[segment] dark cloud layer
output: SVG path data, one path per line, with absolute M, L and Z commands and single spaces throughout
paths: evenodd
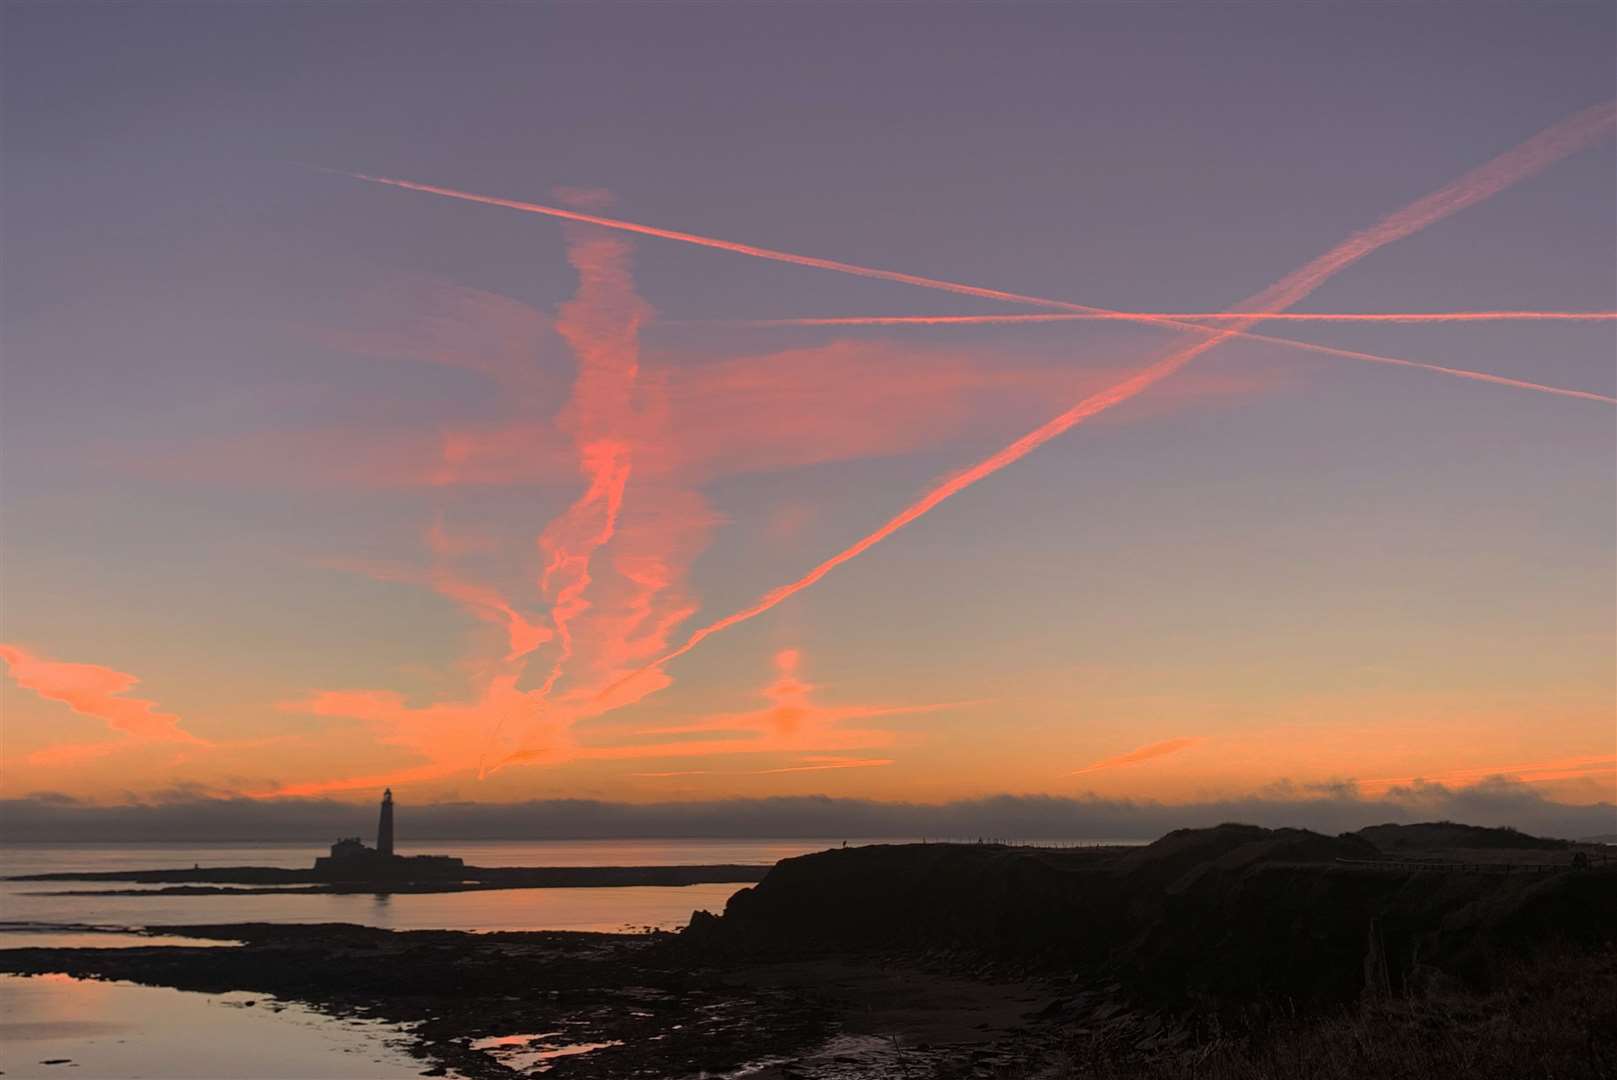
M 1574 838 L 1617 834 L 1617 804 L 1606 802 L 1584 805 L 1558 803 L 1521 784 L 1498 778 L 1461 789 L 1423 783 L 1367 799 L 1350 785 L 1304 787 L 1277 785 L 1243 798 L 1178 804 L 1079 797 L 1005 795 L 937 804 L 898 803 L 811 796 L 647 804 L 565 799 L 500 804 L 463 802 L 400 806 L 400 834 L 409 842 L 485 839 L 716 838 L 880 838 L 1151 839 L 1175 828 L 1238 821 L 1271 826 L 1290 825 L 1334 833 L 1378 823 L 1444 819 L 1489 826 L 1512 826 L 1534 834 Z M 47 793 L 0 801 L 0 842 L 129 842 L 292 841 L 324 843 L 338 836 L 367 832 L 374 824 L 371 808 L 322 799 L 248 800 L 177 792 L 165 799 L 107 806 Z

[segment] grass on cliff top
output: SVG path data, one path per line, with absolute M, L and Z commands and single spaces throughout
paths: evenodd
M 1322 1080 L 1366 1080 L 1383 1078 L 1488 1080 L 1617 1078 L 1617 951 L 1609 948 L 1596 954 L 1549 954 L 1521 967 L 1491 992 L 1475 993 L 1453 988 L 1365 1002 L 1345 1012 L 1323 1018 L 1273 1022 L 1266 1030 L 1242 1039 L 1214 1038 L 1171 1057 L 1143 1058 L 1127 1049 L 1076 1040 L 1066 1048 L 1066 1060 L 1040 1075 L 1048 1080 Z

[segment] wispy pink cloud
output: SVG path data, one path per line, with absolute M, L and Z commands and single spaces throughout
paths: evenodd
M 803 758 L 804 764 L 756 771 L 758 775 L 766 775 L 786 773 L 887 766 L 895 763 L 893 759 L 885 758 L 862 758 L 819 756 L 812 756 Z
M 1171 755 L 1189 748 L 1203 741 L 1200 737 L 1181 737 L 1149 744 L 1121 754 L 1106 758 L 1074 771 L 1068 775 L 1079 775 L 1125 767 Z
M 469 700 L 414 705 L 396 692 L 380 690 L 328 690 L 281 704 L 286 711 L 364 724 L 378 743 L 403 751 L 414 762 L 391 769 L 291 782 L 251 793 L 255 796 L 304 796 L 414 782 L 479 772 L 485 764 L 485 739 L 505 725 L 523 732 L 530 761 L 566 761 L 577 755 L 566 717 L 541 711 L 536 694 L 517 688 L 519 664 L 509 664 L 484 682 Z
M 720 713 L 689 720 L 635 729 L 631 735 L 637 740 L 661 740 L 671 736 L 722 735 L 723 739 L 635 742 L 621 746 L 584 748 L 581 753 L 589 757 L 621 758 L 779 752 L 823 755 L 805 759 L 805 764 L 826 767 L 859 759 L 825 756 L 828 752 L 857 750 L 891 745 L 896 737 L 892 731 L 859 723 L 887 717 L 918 715 L 964 707 L 978 702 L 942 702 L 895 705 L 829 705 L 816 700 L 815 687 L 799 674 L 803 656 L 798 649 L 781 649 L 775 654 L 776 677 L 758 692 L 768 703 L 765 707 L 744 712 Z
M 717 632 L 759 615 L 929 512 L 932 508 L 1068 430 L 1161 383 L 1209 349 L 1302 298 L 1326 278 L 1380 247 L 1487 196 L 1586 142 L 1610 116 L 1590 114 L 1569 122 L 1356 236 L 1242 304 L 1219 328 L 1194 327 L 1198 340 L 1117 381 L 1115 371 L 996 368 L 988 357 L 949 362 L 936 351 L 836 344 L 771 364 L 754 357 L 670 367 L 641 359 L 639 331 L 652 312 L 635 291 L 627 241 L 600 231 L 626 224 L 581 211 L 561 211 L 579 290 L 542 331 L 564 341 L 576 365 L 567 405 L 548 417 L 531 408 L 504 410 L 415 436 L 395 463 L 379 462 L 381 475 L 416 485 L 563 483 L 577 485 L 566 511 L 526 533 L 541 559 L 533 591 L 548 608 L 548 639 L 526 631 L 503 655 L 472 667 L 479 675 L 465 700 L 416 705 L 381 691 L 316 692 L 299 707 L 316 715 L 368 723 L 380 740 L 414 759 L 388 778 L 581 760 L 669 759 L 774 752 L 796 756 L 786 770 L 857 767 L 885 759 L 852 756 L 895 741 L 873 718 L 952 707 L 950 703 L 913 706 L 828 705 L 816 700 L 791 650 L 783 650 L 763 708 L 641 728 L 622 743 L 583 742 L 578 722 L 641 700 L 672 682 L 662 667 Z M 1077 404 L 978 463 L 950 477 L 863 539 L 751 606 L 690 632 L 680 628 L 697 608 L 687 572 L 718 520 L 698 487 L 715 476 L 902 452 L 980 422 L 998 399 L 1040 410 L 1063 381 Z M 502 386 L 525 387 L 528 358 L 521 348 L 484 357 L 426 356 L 433 362 L 476 372 Z M 521 603 L 483 593 L 458 574 L 431 583 L 478 616 L 513 628 Z M 791 256 L 787 261 L 1025 302 L 1045 301 Z M 374 771 L 301 785 L 302 792 L 385 779 Z M 628 231 L 691 238 L 635 226 Z M 715 242 L 747 255 L 761 251 Z
M 586 756 L 571 734 L 577 720 L 631 702 L 657 687 L 640 687 L 603 705 L 596 701 L 600 689 L 666 648 L 673 628 L 696 609 L 683 583 L 716 518 L 671 460 L 674 442 L 663 377 L 644 378 L 638 354 L 639 327 L 652 313 L 634 290 L 627 243 L 600 230 L 574 229 L 568 233 L 569 258 L 579 275 L 578 291 L 559 311 L 553 327 L 575 358 L 576 373 L 567 403 L 550 420 L 497 434 L 497 451 L 519 470 L 540 459 L 542 475 L 582 485 L 563 513 L 531 532 L 523 544 L 539 557 L 528 587 L 548 610 L 542 622 L 528 616 L 514 598 L 473 580 L 456 567 L 460 537 L 440 517 L 425 538 L 434 563 L 430 572 L 359 562 L 353 567 L 375 576 L 423 583 L 507 631 L 507 651 L 469 663 L 476 684 L 467 699 L 417 705 L 384 691 L 323 691 L 288 707 L 319 716 L 361 721 L 381 743 L 402 749 L 421 762 L 392 772 L 328 778 L 275 789 L 285 794 L 306 794 L 473 771 L 480 775 L 509 765 L 554 763 Z M 457 437 L 442 441 L 445 452 L 426 481 L 436 486 L 466 484 L 486 443 Z M 537 686 L 523 680 L 538 663 L 545 665 Z
M 895 764 L 895 760 L 890 758 L 862 758 L 821 755 L 805 755 L 797 765 L 755 770 L 712 770 L 708 769 L 647 772 L 633 772 L 626 775 L 639 778 L 675 778 L 700 775 L 754 776 L 851 768 L 878 767 Z
M 525 765 L 558 765 L 573 761 L 625 761 L 783 754 L 798 757 L 791 765 L 735 773 L 753 775 L 889 765 L 893 759 L 851 756 L 852 752 L 894 745 L 895 732 L 869 723 L 880 718 L 926 714 L 969 705 L 972 701 L 889 705 L 832 705 L 817 701 L 815 687 L 800 677 L 801 653 L 785 648 L 775 656 L 776 676 L 758 692 L 768 704 L 752 711 L 714 714 L 687 721 L 628 730 L 623 741 L 608 744 L 587 742 L 577 733 L 576 722 L 587 714 L 567 702 L 547 702 L 537 690 L 518 690 L 514 673 L 493 678 L 472 701 L 411 705 L 400 695 L 389 691 L 326 691 L 281 706 L 290 711 L 366 724 L 379 743 L 405 751 L 416 762 L 391 769 L 296 782 L 251 793 L 257 796 L 304 796 L 414 782 Z M 491 761 L 484 756 L 481 735 L 498 727 L 506 729 L 502 755 Z M 703 768 L 632 774 L 653 777 L 734 771 Z
M 1199 356 L 1244 332 L 1266 312 L 1282 311 L 1299 302 L 1331 277 L 1380 249 L 1488 198 L 1574 152 L 1610 135 L 1617 126 L 1617 103 L 1608 103 L 1575 114 L 1438 190 L 1382 218 L 1230 309 L 1248 316 L 1186 346 L 1176 348 L 1119 383 L 1082 398 L 1062 412 L 987 457 L 943 480 L 880 526 L 795 579 L 770 590 L 752 604 L 695 629 L 680 646 L 646 667 L 645 674 L 682 656 L 713 635 L 761 615 L 912 524 L 949 499 L 1015 463 L 1084 422 L 1134 398 L 1181 371 Z
M 484 376 L 506 392 L 527 399 L 550 390 L 567 372 L 568 362 L 552 319 L 531 306 L 506 296 L 425 277 L 406 277 L 360 291 L 332 316 L 332 324 L 311 330 L 313 336 L 334 349 L 378 359 L 436 365 Z
M 816 346 L 752 354 L 724 360 L 682 363 L 666 356 L 643 359 L 636 380 L 636 409 L 614 426 L 614 441 L 626 446 L 637 473 L 696 486 L 729 475 L 777 472 L 821 464 L 906 454 L 929 449 L 966 435 L 1000 431 L 1044 414 L 1050 402 L 1095 392 L 1130 373 L 1123 356 L 1086 356 L 1082 364 L 1027 359 L 933 344 L 840 340 Z M 172 481 L 376 490 L 568 485 L 579 478 L 579 454 L 566 414 L 537 418 L 517 401 L 501 398 L 490 417 L 445 420 L 429 428 L 357 428 L 252 433 L 161 452 L 133 461 L 122 451 L 118 465 Z M 1297 375 L 1278 366 L 1191 372 L 1156 396 L 1151 412 L 1135 411 L 1133 418 L 1266 394 L 1294 383 Z
M 156 702 L 125 694 L 140 682 L 134 675 L 97 664 L 65 662 L 38 655 L 19 645 L 0 643 L 0 658 L 6 662 L 14 682 L 43 698 L 64 704 L 75 713 L 101 721 L 114 732 L 126 737 L 126 741 L 68 744 L 47 747 L 33 753 L 28 760 L 35 765 L 58 765 L 74 764 L 110 753 L 123 747 L 145 742 L 183 743 L 201 746 L 212 745 L 184 729 L 177 714 L 161 711 Z

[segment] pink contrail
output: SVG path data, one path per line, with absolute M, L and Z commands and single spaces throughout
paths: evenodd
M 978 315 L 926 315 L 811 317 L 744 320 L 713 320 L 729 325 L 756 327 L 911 326 L 929 326 L 1057 323 L 1073 321 L 1116 321 L 1158 323 L 1164 321 L 1203 322 L 1235 322 L 1257 315 L 1260 321 L 1374 323 L 1446 323 L 1512 321 L 1557 321 L 1588 322 L 1617 320 L 1617 311 L 1478 310 L 1474 311 L 1365 313 L 1217 312 L 1141 312 L 1119 311 L 1085 313 L 1063 312 L 1041 313 L 1002 313 Z
M 1097 761 L 1083 768 L 1073 771 L 1067 775 L 1080 775 L 1132 765 L 1177 753 L 1204 741 L 1199 737 L 1180 737 L 1154 743 Z
M 1617 397 L 1537 383 L 1466 369 L 1461 369 L 1316 344 L 1286 340 L 1284 344 L 1306 351 L 1375 363 L 1411 368 L 1518 389 L 1538 392 L 1617 405 Z M 1282 339 L 1270 339 L 1263 335 L 1246 335 L 1246 340 L 1277 341 Z
M 1435 192 L 1378 221 L 1237 306 L 1253 322 L 1262 316 L 1251 313 L 1281 310 L 1301 300 L 1331 276 L 1376 250 L 1487 198 L 1589 143 L 1594 133 L 1607 131 L 1617 117 L 1617 106 L 1609 104 L 1574 115 Z M 1086 398 L 982 461 L 947 479 L 871 533 L 815 567 L 799 579 L 771 590 L 750 606 L 696 630 L 684 644 L 621 681 L 627 681 L 686 654 L 711 635 L 764 613 L 910 524 L 952 496 L 1018 460 L 1092 416 L 1128 400 L 1184 367 L 1198 356 L 1239 333 L 1250 323 L 1237 322 L 1235 326 L 1175 351 L 1115 386 Z
M 993 300 L 1057 308 L 1078 313 L 1107 314 L 1107 310 L 1084 305 L 826 259 L 652 226 L 540 204 L 485 195 L 406 180 L 338 170 L 324 170 L 370 182 L 472 202 L 575 221 L 774 261 Z
M 1307 342 L 1252 333 L 1240 333 L 1242 340 L 1270 343 L 1319 354 L 1415 369 L 1514 388 L 1617 405 L 1617 397 L 1559 387 L 1485 373 Z M 1018 321 L 1040 322 L 1093 319 L 1137 321 L 1138 315 L 1096 316 L 1058 314 L 1036 315 L 880 317 L 863 318 L 748 321 L 731 325 L 773 326 L 896 325 L 950 325 Z M 1536 318 L 1565 318 L 1584 321 L 1617 319 L 1617 313 L 1449 313 L 1453 315 L 1475 315 L 1484 320 L 1521 316 Z M 1409 321 L 1402 315 L 1330 315 L 1302 317 L 1368 321 Z M 1241 320 L 1254 318 L 1251 313 L 1220 313 L 1216 318 Z M 1269 312 L 1257 317 L 1268 321 L 1284 315 Z M 1189 314 L 1172 318 L 1215 318 L 1211 315 Z M 1428 321 L 1468 321 L 1456 318 L 1434 319 Z M 1201 328 L 1204 333 L 1217 334 L 1219 330 Z
M 1183 330 L 1207 333 L 1209 328 L 1198 323 L 1147 313 L 1123 313 L 1103 308 L 804 255 L 546 205 L 485 195 L 395 178 L 328 169 L 323 170 L 389 186 L 631 232 L 769 260 L 981 298 L 1058 309 L 1065 312 L 1106 317 L 1120 316 Z M 1579 112 L 1471 174 L 1474 190 L 1487 192 L 1473 195 L 1446 189 L 1428 197 L 1435 200 L 1461 200 L 1442 213 L 1447 213 L 1493 194 L 1498 177 L 1509 175 L 1511 184 L 1610 134 L 1617 117 L 1617 103 L 1608 102 Z M 1350 248 L 1363 237 L 1354 237 L 1341 246 L 1342 267 L 1357 259 Z M 1411 220 L 1437 207 L 1415 204 L 1405 210 Z M 1264 338 L 1275 343 L 1298 344 L 1287 339 Z M 1247 336 L 1244 327 L 1225 331 Z M 1400 224 L 1389 219 L 1384 225 L 1396 229 Z

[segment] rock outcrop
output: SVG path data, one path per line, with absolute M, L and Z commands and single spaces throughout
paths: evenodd
M 1509 875 L 1476 871 L 1399 871 L 1362 835 L 1331 837 L 1303 830 L 1224 825 L 1215 828 L 1177 831 L 1144 848 L 1062 850 L 985 845 L 917 844 L 840 849 L 782 861 L 756 886 L 734 895 L 722 915 L 694 919 L 684 939 L 717 955 L 802 955 L 828 951 L 945 953 L 1026 969 L 1085 971 L 1124 981 L 1133 993 L 1165 1004 L 1284 998 L 1301 1007 L 1349 1000 L 1365 991 L 1367 969 L 1375 986 L 1397 989 L 1435 969 L 1483 982 L 1497 963 L 1526 949 L 1558 940 L 1581 946 L 1617 939 L 1617 869 Z

